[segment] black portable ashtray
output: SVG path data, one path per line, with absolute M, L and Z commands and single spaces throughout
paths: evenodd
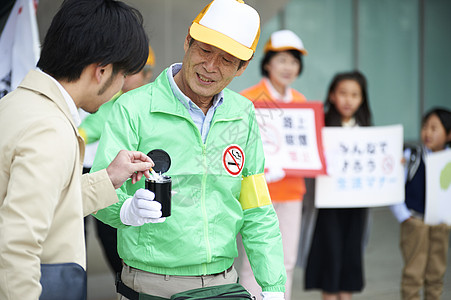
M 160 176 L 161 180 L 147 179 L 145 181 L 145 188 L 151 191 L 156 195 L 154 200 L 160 203 L 162 207 L 162 217 L 167 217 L 171 215 L 171 200 L 172 182 L 171 177 L 164 175 Z
M 169 170 L 171 163 L 170 157 L 166 151 L 160 149 L 151 150 L 147 155 L 152 159 L 155 164 L 153 168 L 156 173 L 160 174 L 159 180 L 151 179 L 145 179 L 145 188 L 151 191 L 155 194 L 155 200 L 161 204 L 162 208 L 162 217 L 167 217 L 171 215 L 171 211 L 172 181 L 171 177 L 165 175 L 161 175 Z

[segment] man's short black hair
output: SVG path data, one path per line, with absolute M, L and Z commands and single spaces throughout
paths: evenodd
M 113 72 L 122 71 L 127 74 L 133 74 L 139 72 L 145 65 L 148 55 L 148 39 L 143 27 L 143 19 L 141 13 L 137 10 L 120 1 L 108 0 L 65 0 L 53 20 L 45 37 L 37 67 L 57 79 L 64 79 L 68 81 L 78 80 L 84 68 L 93 63 L 97 63 L 102 66 L 113 63 Z

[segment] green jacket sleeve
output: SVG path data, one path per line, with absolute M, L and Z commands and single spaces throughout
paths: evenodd
M 284 266 L 282 241 L 277 216 L 271 203 L 269 193 L 263 173 L 264 171 L 264 154 L 258 126 L 255 117 L 254 107 L 250 107 L 250 122 L 246 151 L 248 159 L 243 170 L 243 176 L 242 187 L 240 197 L 240 202 L 243 208 L 244 222 L 240 232 L 242 236 L 243 244 L 250 262 L 256 280 L 261 287 L 263 291 L 280 292 L 285 291 L 286 273 Z
M 133 151 L 137 150 L 137 146 L 139 142 L 139 138 L 138 133 L 134 130 L 135 126 L 133 125 L 134 117 L 124 104 L 123 106 L 121 99 L 126 102 L 128 96 L 124 93 L 112 107 L 102 133 L 91 172 L 94 172 L 106 168 L 115 157 L 119 151 L 124 149 Z M 141 181 L 133 185 L 130 179 L 125 182 L 122 187 L 116 190 L 119 201 L 116 203 L 104 209 L 98 211 L 94 216 L 103 222 L 115 228 L 128 227 L 120 221 L 120 208 L 125 200 L 133 196 L 136 190 L 144 186 L 144 176 Z
M 108 118 L 110 112 L 115 102 L 116 98 L 113 99 L 106 103 L 101 106 L 98 111 L 94 113 L 89 115 L 83 120 L 78 129 L 80 134 L 85 140 L 86 144 L 90 144 L 95 142 L 99 140 L 104 127 Z

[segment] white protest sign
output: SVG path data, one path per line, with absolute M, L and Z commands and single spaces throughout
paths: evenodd
M 351 128 L 335 127 L 325 127 L 322 132 L 324 152 L 325 152 L 328 176 L 318 176 L 316 180 L 315 193 L 315 206 L 319 208 L 363 207 L 382 206 L 404 202 L 404 177 L 402 164 L 403 140 L 403 129 L 401 125 L 379 127 L 355 127 Z
M 446 223 L 451 225 L 451 150 L 446 150 L 428 154 L 425 156 L 426 178 L 426 196 L 425 219 L 425 223 L 431 225 L 437 225 L 441 223 Z
M 260 105 L 256 104 L 256 116 L 259 126 L 262 139 L 266 163 L 267 168 L 275 167 L 284 169 L 287 174 L 299 175 L 306 177 L 313 177 L 319 174 L 325 174 L 325 161 L 322 149 L 321 129 L 324 123 L 323 118 L 323 110 L 322 103 L 318 102 L 307 102 L 305 103 L 276 103 Z

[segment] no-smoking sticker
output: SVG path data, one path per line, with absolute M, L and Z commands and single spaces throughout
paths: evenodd
M 241 172 L 244 165 L 245 158 L 244 153 L 244 152 L 240 146 L 234 144 L 229 146 L 224 150 L 222 159 L 225 170 L 232 176 L 238 176 Z

